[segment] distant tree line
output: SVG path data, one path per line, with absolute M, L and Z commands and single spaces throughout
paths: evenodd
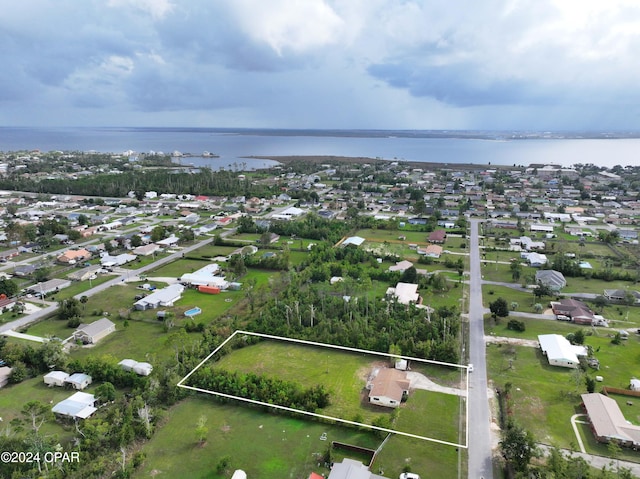
M 254 184 L 248 179 L 239 179 L 237 173 L 224 170 L 219 171 L 203 168 L 198 173 L 168 172 L 162 169 L 158 170 L 131 171 L 114 174 L 92 175 L 75 179 L 68 179 L 64 178 L 35 180 L 18 175 L 10 175 L 6 177 L 0 178 L 0 188 L 15 191 L 26 191 L 51 194 L 71 194 L 110 197 L 125 197 L 130 191 L 139 192 L 150 191 L 171 192 L 181 194 L 231 196 L 239 195 L 256 196 L 262 197 L 270 196 L 272 192 L 270 188 L 262 185 Z

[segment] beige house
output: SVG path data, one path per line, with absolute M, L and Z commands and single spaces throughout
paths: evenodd
M 375 375 L 368 385 L 369 393 L 368 395 L 370 403 L 386 407 L 395 408 L 399 407 L 403 399 L 409 393 L 410 382 L 405 371 L 391 368 L 382 368 L 373 374 Z

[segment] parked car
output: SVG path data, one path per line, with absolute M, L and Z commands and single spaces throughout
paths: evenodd
M 556 315 L 556 317 L 557 320 L 566 321 L 571 321 L 571 318 L 568 316 L 560 314 Z
M 418 474 L 410 473 L 411 472 L 407 472 L 400 474 L 399 479 L 420 479 L 420 477 Z
M 471 363 L 469 363 L 468 366 L 468 371 L 469 373 L 473 372 L 474 368 L 473 364 Z

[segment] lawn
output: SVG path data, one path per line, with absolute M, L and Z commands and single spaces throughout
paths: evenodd
M 242 469 L 251 477 L 263 479 L 306 478 L 312 472 L 328 475 L 329 470 L 322 466 L 318 467 L 319 457 L 325 453 L 333 440 L 364 447 L 376 449 L 381 441 L 372 434 L 365 431 L 269 413 L 242 405 L 223 405 L 208 396 L 193 396 L 174 406 L 168 415 L 167 421 L 144 447 L 147 459 L 135 477 L 144 478 L 152 476 L 170 478 L 177 477 L 227 479 L 234 469 Z M 198 444 L 195 430 L 198 419 L 204 415 L 208 431 L 207 440 L 204 445 Z M 216 471 L 222 457 L 229 457 L 229 468 L 221 473 Z M 326 440 L 319 439 L 326 432 Z
M 218 360 L 217 364 L 220 368 L 232 371 L 251 372 L 298 383 L 305 387 L 310 387 L 321 384 L 330 392 L 331 404 L 321 411 L 323 415 L 369 424 L 380 415 L 390 415 L 394 410 L 371 405 L 367 402 L 364 389 L 367 378 L 373 368 L 388 365 L 388 359 L 382 356 L 338 351 L 328 348 L 304 346 L 283 341 L 274 341 L 266 340 L 251 346 L 236 350 Z M 458 427 L 460 404 L 457 396 L 425 391 L 413 391 L 408 400 L 398 411 L 400 418 L 407 416 L 407 420 L 399 420 L 395 425 L 396 430 L 455 443 L 458 438 Z M 427 412 L 439 410 L 437 417 L 432 417 Z M 418 420 L 429 416 L 430 420 Z

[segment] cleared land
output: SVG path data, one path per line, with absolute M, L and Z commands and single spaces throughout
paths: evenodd
M 251 372 L 298 383 L 305 387 L 322 385 L 330 392 L 331 404 L 321 412 L 322 415 L 369 425 L 377 418 L 413 415 L 415 419 L 396 423 L 394 429 L 401 432 L 457 444 L 459 439 L 458 429 L 461 410 L 460 403 L 461 399 L 457 396 L 430 391 L 412 391 L 406 403 L 397 410 L 369 405 L 365 388 L 367 378 L 373 369 L 388 365 L 390 358 L 369 354 L 341 351 L 329 348 L 315 347 L 284 341 L 264 340 L 257 344 L 235 350 L 217 361 L 217 367 L 230 371 Z M 430 366 L 426 363 L 420 365 L 423 373 Z M 430 413 L 435 410 L 439 411 L 437 417 Z

